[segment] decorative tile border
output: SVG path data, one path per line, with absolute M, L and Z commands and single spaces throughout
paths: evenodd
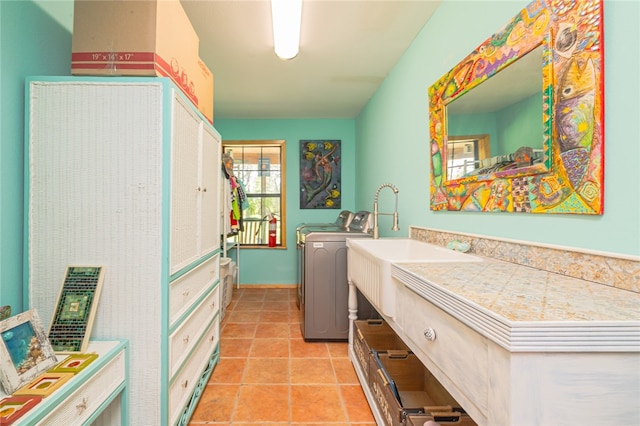
M 588 252 L 566 247 L 536 244 L 527 242 L 503 239 L 477 235 L 410 226 L 409 237 L 421 241 L 446 247 L 449 242 L 454 240 L 469 243 L 471 253 L 482 256 L 518 264 L 597 283 L 624 290 L 640 293 L 640 258 L 631 256 L 623 256 L 615 254 Z

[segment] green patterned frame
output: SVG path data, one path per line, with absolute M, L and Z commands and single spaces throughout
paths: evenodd
M 67 267 L 64 280 L 58 297 L 48 335 L 52 347 L 57 354 L 70 354 L 78 352 L 84 352 L 87 348 L 98 306 L 99 299 L 103 283 L 105 270 L 103 266 L 71 266 Z
M 498 32 L 489 38 L 429 88 L 429 123 L 431 138 L 430 210 L 490 212 L 564 213 L 603 215 L 604 165 L 604 70 L 602 0 L 575 1 L 571 0 L 534 0 Z M 543 86 L 543 147 L 545 154 L 544 162 L 524 168 L 448 180 L 446 163 L 447 129 L 445 106 L 540 45 L 544 48 L 541 67 Z

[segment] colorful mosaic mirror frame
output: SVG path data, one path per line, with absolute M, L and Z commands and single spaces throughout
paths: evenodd
M 537 0 L 531 3 L 498 32 L 484 42 L 450 71 L 429 88 L 429 100 L 431 145 L 430 210 L 491 212 L 561 213 L 603 215 L 604 165 L 604 62 L 603 43 L 602 0 L 577 1 Z M 447 162 L 446 105 L 469 91 L 541 44 L 543 48 L 542 81 L 543 113 L 543 141 L 544 161 L 540 164 L 514 170 L 499 171 L 451 180 L 447 179 Z

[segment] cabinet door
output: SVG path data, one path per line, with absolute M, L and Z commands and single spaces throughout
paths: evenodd
M 198 226 L 199 218 L 198 207 L 200 200 L 201 189 L 199 183 L 199 170 L 201 119 L 178 95 L 174 93 L 171 150 L 171 194 L 170 269 L 171 274 L 175 273 L 200 257 L 198 234 Z
M 220 158 L 221 142 L 215 131 L 206 125 L 204 125 L 202 135 L 202 156 L 201 161 L 202 197 L 200 223 L 201 250 L 203 255 L 215 251 L 219 246 L 220 225 L 219 206 L 220 166 Z

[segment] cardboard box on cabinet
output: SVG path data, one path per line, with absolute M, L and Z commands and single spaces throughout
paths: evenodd
M 213 106 L 214 104 L 213 98 L 214 94 L 214 78 L 213 74 L 204 62 L 198 57 L 197 63 L 198 65 L 198 72 L 194 73 L 193 77 L 196 99 L 195 104 L 205 117 L 212 123 L 214 114 Z
M 213 122 L 213 74 L 199 56 L 199 39 L 188 18 L 179 0 L 76 0 L 74 4 L 74 26 L 72 40 L 72 51 L 71 74 L 76 75 L 130 76 L 159 76 L 170 77 L 210 122 Z

